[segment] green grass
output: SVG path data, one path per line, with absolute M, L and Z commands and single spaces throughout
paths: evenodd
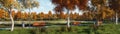
M 72 27 L 68 30 L 66 26 L 59 27 L 55 27 L 51 26 L 53 27 L 41 28 L 37 28 L 29 29 L 25 29 L 19 28 L 21 29 L 16 29 L 12 32 L 7 30 L 0 30 L 0 34 L 119 34 L 120 32 L 120 25 L 118 24 L 119 25 L 111 24 L 106 24 L 108 25 L 104 25 L 97 27 L 99 28 L 92 26 L 94 25 L 84 26 L 70 26 Z
M 120 24 L 116 25 L 114 24 L 109 24 L 102 26 L 98 28 L 97 33 L 102 34 L 119 34 L 120 32 Z
M 11 32 L 12 31 L 6 30 L 2 30 L 1 29 L 0 34 L 31 34 L 30 30 L 28 29 L 15 29 L 15 30 Z
M 53 27 L 43 28 L 39 28 L 27 29 L 22 29 L 18 28 L 20 29 L 16 29 L 12 32 L 7 30 L 0 30 L 0 34 L 74 34 L 83 33 L 87 33 L 85 32 L 81 32 L 85 30 L 84 29 L 88 28 L 89 27 L 79 26 L 74 26 L 73 28 L 73 26 L 68 30 L 66 26 L 62 26 L 64 27 Z

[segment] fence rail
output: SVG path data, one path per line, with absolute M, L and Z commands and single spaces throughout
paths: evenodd
M 44 21 L 15 21 L 14 20 L 15 24 L 23 24 L 21 23 L 28 24 L 33 24 L 35 22 L 42 22 Z M 43 22 L 49 23 L 67 23 L 67 21 L 46 21 Z M 96 23 L 93 21 L 69 21 L 71 22 L 75 22 L 88 23 Z M 0 24 L 11 24 L 11 21 L 0 21 Z

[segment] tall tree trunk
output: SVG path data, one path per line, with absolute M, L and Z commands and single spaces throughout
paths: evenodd
M 116 11 L 116 26 L 118 23 L 118 13 Z
M 14 21 L 12 15 L 10 14 L 11 23 L 12 23 L 11 31 L 13 31 L 14 27 Z
M 68 14 L 67 19 L 67 26 L 70 27 L 70 11 L 68 9 L 67 14 Z
M 29 8 L 29 14 L 30 12 L 29 19 L 29 26 L 30 28 L 31 16 L 31 8 Z
M 15 30 L 14 29 L 14 21 L 12 15 L 12 13 L 11 8 L 9 12 L 9 13 L 12 25 L 11 27 L 11 31 Z

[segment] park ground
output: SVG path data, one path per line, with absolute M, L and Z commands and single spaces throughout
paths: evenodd
M 0 30 L 0 34 L 119 34 L 120 32 L 120 24 L 116 25 L 115 23 L 103 23 L 103 25 L 96 27 L 97 26 L 90 24 L 92 25 L 88 25 L 74 26 L 70 26 L 72 27 L 68 30 L 66 26 L 53 26 L 55 25 L 51 26 L 47 27 L 48 26 L 44 27 L 33 27 L 31 28 L 27 27 L 29 28 L 15 27 L 15 30 L 12 32 L 6 29 L 2 29 Z

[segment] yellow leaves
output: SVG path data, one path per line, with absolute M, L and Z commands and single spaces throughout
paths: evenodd
M 95 10 L 96 9 L 95 11 L 97 11 L 96 14 L 96 19 L 100 20 L 103 19 L 109 18 L 113 17 L 114 11 L 112 10 L 107 6 L 106 7 L 107 3 L 108 0 L 91 0 L 91 4 L 92 3 L 95 8 L 96 6 Z
M 33 6 L 38 8 L 39 6 L 39 2 L 35 1 L 34 1 L 33 5 L 34 4 Z
M 67 4 L 70 4 L 70 0 L 67 0 Z
M 37 15 L 36 12 L 32 12 L 31 15 L 32 19 L 35 19 L 33 20 L 37 19 Z
M 18 4 L 17 6 L 18 2 L 14 0 L 0 0 L 1 4 L 0 2 L 1 6 L 2 6 L 8 9 L 12 8 L 10 7 L 14 7 L 18 6 Z
M 80 3 L 79 0 L 75 0 L 76 4 L 79 4 Z
M 109 8 L 105 6 L 103 6 L 99 7 L 99 9 L 97 11 L 97 16 L 100 16 L 98 17 L 96 18 L 98 19 L 104 19 L 113 17 L 113 16 L 115 12 Z
M 0 9 L 0 18 L 9 18 L 9 16 L 8 11 L 7 13 L 4 9 Z
M 37 7 L 38 9 L 39 5 L 39 2 L 36 0 L 23 0 L 18 3 L 21 3 L 21 7 L 22 5 L 24 9 L 34 8 Z
M 91 0 L 91 3 L 94 5 L 96 5 L 98 1 L 99 0 Z
M 56 5 L 55 9 L 55 11 L 63 11 L 64 7 L 65 8 L 68 10 L 73 10 L 77 7 L 76 6 L 79 8 L 77 9 L 84 10 L 88 7 L 86 7 L 88 2 L 88 0 L 52 0 L 52 3 Z M 56 9 L 57 7 L 59 10 Z
M 60 18 L 65 19 L 65 15 L 64 12 L 60 12 Z
M 93 18 L 93 13 L 92 12 L 88 12 L 88 19 L 92 20 Z
M 39 19 L 43 19 L 45 14 L 42 12 L 38 14 Z
M 78 15 L 79 14 L 75 13 L 74 12 L 73 19 L 77 19 Z
M 16 0 L 5 0 L 11 4 L 13 4 L 15 1 Z
M 12 16 L 14 19 L 15 15 L 15 11 L 12 11 Z
M 22 14 L 21 11 L 18 11 L 16 14 L 16 18 L 22 18 Z
M 86 19 L 91 20 L 96 17 L 92 17 L 96 14 L 92 14 L 94 13 L 90 11 L 88 12 L 84 12 L 83 16 L 82 17 Z
M 106 16 L 106 13 L 104 11 L 102 14 L 102 18 L 103 20 Z
M 25 11 L 22 15 L 22 19 L 27 19 L 29 16 Z
M 49 17 L 53 16 L 52 15 L 52 12 L 50 10 L 48 13 Z
M 44 13 L 42 11 L 40 14 L 40 17 L 44 17 Z
M 106 11 L 106 17 L 109 17 L 110 18 L 111 16 L 112 18 L 115 13 L 112 9 L 106 7 L 102 10 L 104 10 L 105 13 Z
M 29 1 L 26 2 L 27 7 L 31 7 L 29 8 L 33 7 L 31 6 L 31 2 Z
M 0 10 L 0 18 L 3 18 L 3 14 L 4 12 L 1 8 Z
M 95 6 L 99 5 L 97 4 L 104 5 L 107 3 L 107 0 L 91 0 L 92 4 Z

